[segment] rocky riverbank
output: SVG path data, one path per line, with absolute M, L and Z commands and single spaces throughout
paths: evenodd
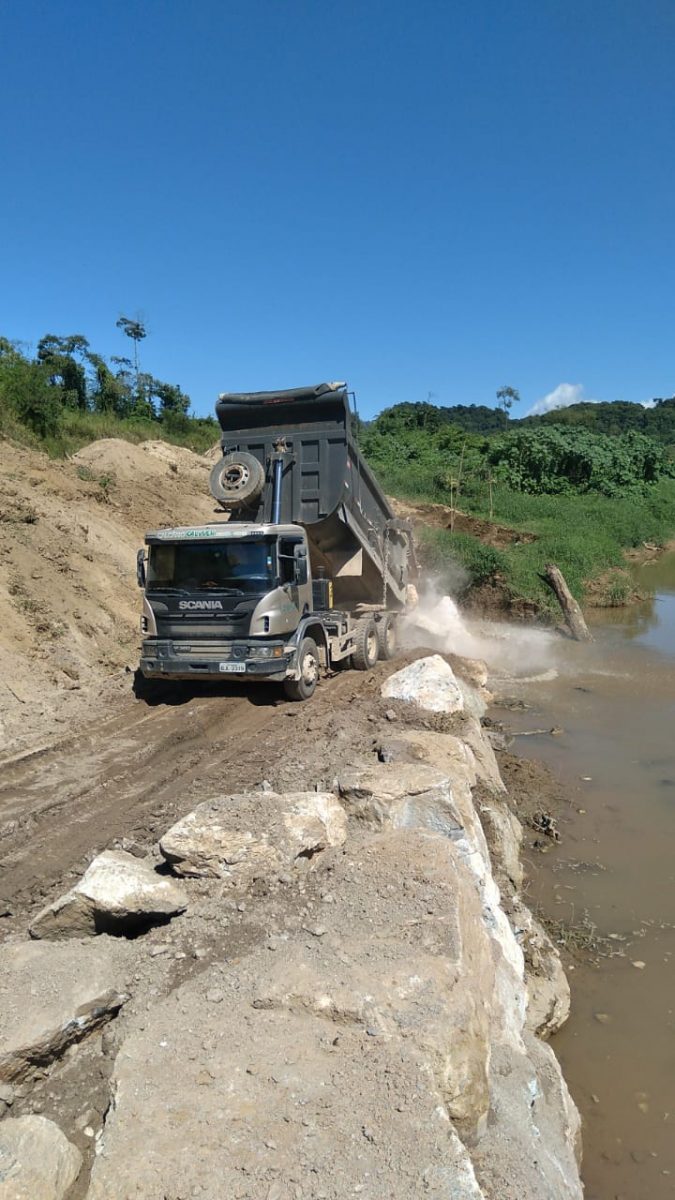
M 486 700 L 484 673 L 474 663 L 435 655 L 413 661 L 385 680 L 368 713 L 369 736 L 352 740 L 335 768 L 334 746 L 320 746 L 340 721 L 340 708 L 332 709 L 329 727 L 314 727 L 315 755 L 301 762 L 302 744 L 295 740 L 272 783 L 263 777 L 249 792 L 212 794 L 172 824 L 152 847 L 131 841 L 98 855 L 85 874 L 5 942 L 0 994 L 0 1200 L 182 1200 L 190 1196 L 209 1200 L 338 1200 L 351 1195 L 378 1200 L 424 1195 L 473 1200 L 581 1200 L 579 1117 L 546 1038 L 567 1018 L 569 993 L 557 952 L 521 899 L 520 827 L 481 722 Z

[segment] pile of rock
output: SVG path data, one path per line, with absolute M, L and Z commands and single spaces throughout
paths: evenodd
M 126 1022 L 111 1081 L 112 1104 L 96 1141 L 86 1200 L 199 1196 L 279 1199 L 407 1198 L 427 1193 L 457 1200 L 579 1200 L 578 1117 L 551 1049 L 542 1041 L 566 1016 L 567 991 L 555 950 L 520 900 L 519 825 L 511 813 L 491 747 L 481 734 L 479 694 L 436 655 L 390 676 L 382 691 L 388 700 L 457 718 L 453 733 L 389 723 L 385 760 L 343 770 L 333 790 L 280 794 L 268 790 L 214 797 L 167 830 L 153 859 L 109 851 L 97 857 L 75 888 L 38 914 L 30 928 L 34 941 L 10 947 L 0 1030 L 0 1078 L 8 1087 L 31 1076 L 121 1009 L 129 999 L 101 946 L 130 947 L 112 934 L 136 935 L 176 916 L 246 914 L 252 933 L 247 951 L 196 964 L 187 978 Z M 65 1198 L 80 1168 L 80 1152 L 45 1118 L 7 1115 L 0 1125 L 0 1198 Z M 272 932 L 268 926 L 270 895 L 281 913 Z M 39 1020 L 31 990 L 39 976 L 41 987 Z M 44 1148 L 40 1175 L 30 1140 Z

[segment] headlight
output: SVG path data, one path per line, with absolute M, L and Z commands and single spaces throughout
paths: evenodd
M 283 651 L 283 647 L 276 645 L 256 645 L 251 646 L 250 653 L 252 658 L 277 658 L 282 657 Z

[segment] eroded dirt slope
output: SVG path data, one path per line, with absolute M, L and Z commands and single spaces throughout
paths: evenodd
M 204 521 L 213 518 L 214 506 L 208 492 L 209 459 L 156 440 L 135 446 L 119 439 L 97 441 L 66 461 L 49 459 L 45 454 L 0 442 L 0 752 L 14 752 L 79 724 L 126 689 L 125 668 L 134 667 L 137 659 L 139 598 L 135 580 L 135 556 L 145 530 L 162 525 Z

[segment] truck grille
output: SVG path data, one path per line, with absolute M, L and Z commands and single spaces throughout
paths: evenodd
M 221 618 L 217 619 L 211 618 L 202 622 L 184 619 L 156 618 L 158 638 L 190 638 L 195 642 L 204 638 L 207 643 L 217 637 L 246 636 L 249 627 L 250 613 L 228 613 L 226 619 Z
M 210 659 L 225 660 L 232 657 L 233 646 L 220 643 L 200 642 L 193 643 L 177 642 L 172 644 L 172 651 L 175 656 L 182 657 L 198 657 L 203 660 Z M 234 657 L 245 657 L 246 647 L 240 654 L 240 647 L 236 647 L 237 653 Z

